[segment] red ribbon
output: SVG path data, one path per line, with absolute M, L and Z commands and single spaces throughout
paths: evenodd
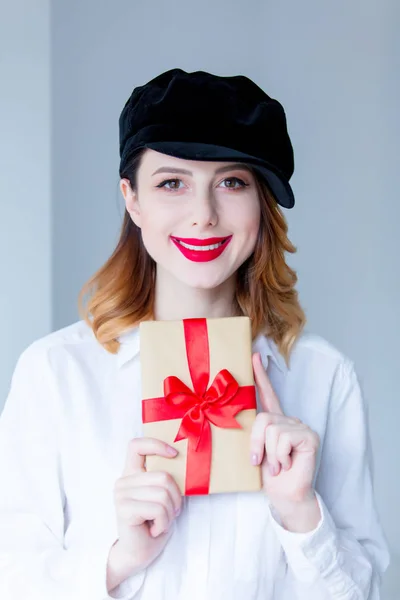
M 188 364 L 194 392 L 175 376 L 167 377 L 164 381 L 164 397 L 142 400 L 142 414 L 144 423 L 181 418 L 182 422 L 174 441 L 188 438 L 185 491 L 186 495 L 208 494 L 211 470 L 212 440 L 210 422 L 219 427 L 226 428 L 242 428 L 234 417 L 242 410 L 256 408 L 255 385 L 240 387 L 229 371 L 224 369 L 217 374 L 210 387 L 208 387 L 210 371 L 207 319 L 184 319 L 183 323 Z

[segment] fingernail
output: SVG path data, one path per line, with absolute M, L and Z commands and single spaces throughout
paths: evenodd
M 269 467 L 270 473 L 273 477 L 274 476 L 277 474 L 277 470 L 275 466 L 271 464 L 269 464 Z
M 251 464 L 255 466 L 256 464 L 257 466 L 259 462 L 257 454 L 253 453 L 251 456 Z
M 178 452 L 177 451 L 176 449 L 170 446 L 167 446 L 166 448 L 166 452 L 171 456 L 176 456 Z

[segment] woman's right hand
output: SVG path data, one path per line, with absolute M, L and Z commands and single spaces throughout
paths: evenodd
M 172 458 L 177 455 L 177 450 L 162 441 L 151 438 L 135 438 L 129 443 L 125 467 L 122 475 L 116 482 L 114 490 L 114 498 L 119 538 L 110 552 L 109 561 L 110 577 L 114 582 L 127 577 L 127 568 L 129 573 L 139 571 L 147 567 L 161 552 L 167 543 L 171 525 L 180 511 L 182 502 L 181 492 L 172 476 L 165 472 L 146 472 L 145 467 L 145 456 L 150 455 L 157 455 L 168 458 Z

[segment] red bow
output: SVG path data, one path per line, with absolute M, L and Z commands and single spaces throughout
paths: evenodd
M 187 319 L 183 320 L 188 363 L 194 391 L 189 388 L 178 378 L 174 376 L 167 377 L 164 381 L 164 397 L 142 400 L 143 423 L 179 418 L 183 418 L 174 442 L 188 438 L 185 491 L 186 495 L 201 494 L 208 494 L 211 470 L 212 440 L 210 422 L 219 427 L 230 428 L 241 428 L 234 416 L 242 410 L 256 407 L 255 386 L 240 386 L 228 370 L 224 369 L 217 374 L 211 386 L 207 389 L 209 378 L 209 351 L 206 319 Z
M 239 390 L 239 385 L 230 372 L 225 369 L 218 373 L 209 389 L 202 395 L 191 390 L 178 378 L 173 376 L 164 379 L 164 388 L 165 400 L 169 405 L 174 407 L 179 406 L 186 411 L 179 430 L 174 441 L 179 441 L 185 438 L 192 439 L 196 444 L 196 452 L 203 435 L 207 435 L 207 431 L 210 427 L 209 422 L 221 427 L 241 428 L 240 424 L 233 417 L 241 410 L 241 406 L 230 404 Z

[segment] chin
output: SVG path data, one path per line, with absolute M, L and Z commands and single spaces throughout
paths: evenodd
M 226 282 L 231 276 L 231 274 L 222 273 L 214 274 L 207 273 L 199 274 L 196 277 L 193 272 L 187 275 L 187 278 L 182 272 L 175 275 L 176 278 L 187 286 L 191 288 L 205 290 L 209 290 L 214 289 L 220 286 Z
M 209 281 L 205 282 L 201 281 L 185 281 L 181 280 L 186 286 L 194 289 L 201 290 L 211 290 L 216 288 L 225 282 L 223 280 L 219 280 L 215 282 L 213 281 Z

